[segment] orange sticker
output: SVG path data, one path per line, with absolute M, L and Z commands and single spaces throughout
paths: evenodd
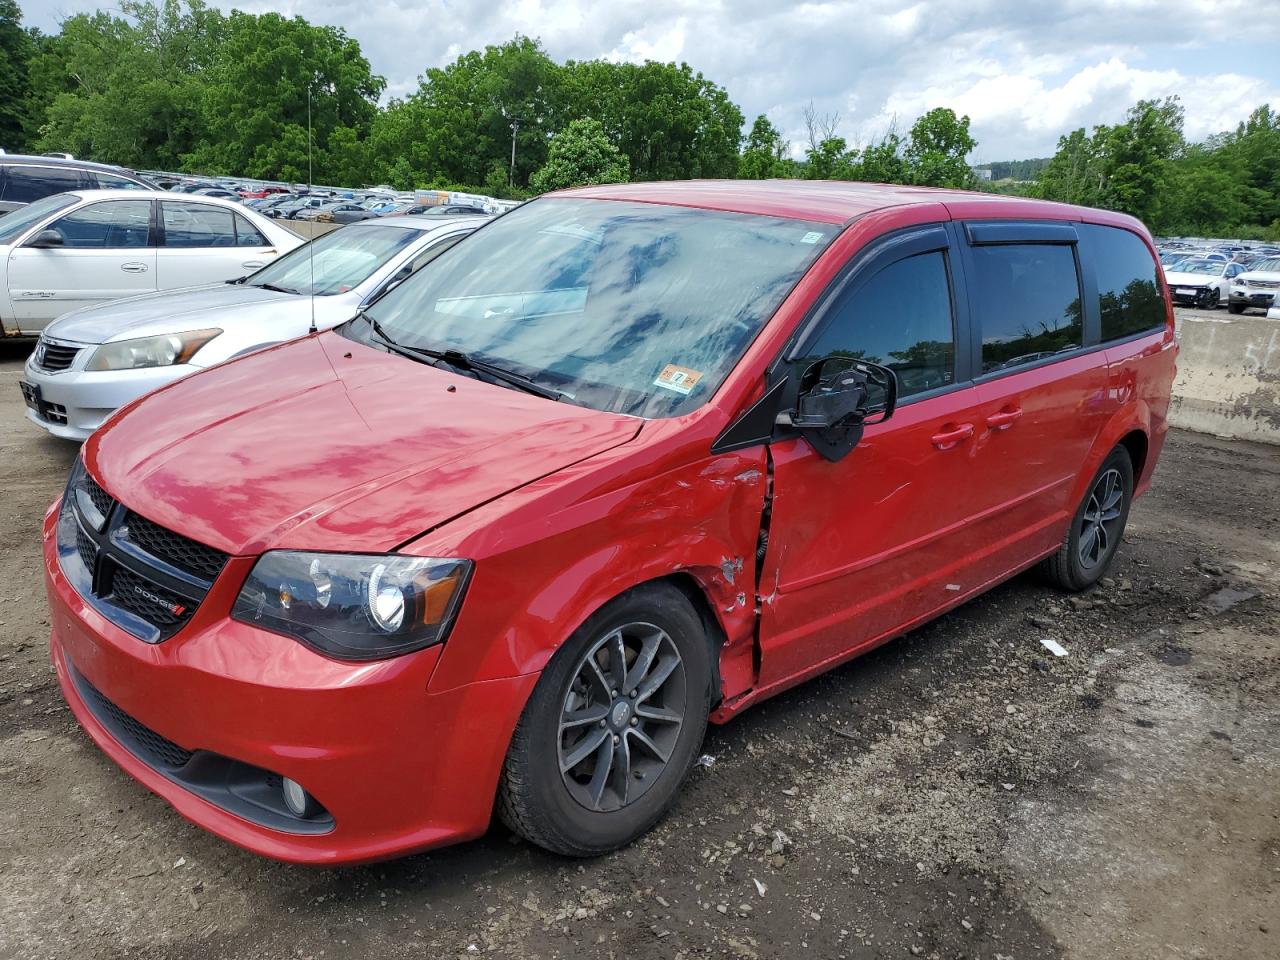
M 704 375 L 699 371 L 673 364 L 668 364 L 661 372 L 652 384 L 656 386 L 671 390 L 684 395 L 690 394 Z

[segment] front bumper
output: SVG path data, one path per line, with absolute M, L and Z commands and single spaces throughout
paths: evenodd
M 204 368 L 190 364 L 116 371 L 86 371 L 81 368 L 94 348 L 85 345 L 72 368 L 62 372 L 51 373 L 39 367 L 29 358 L 24 368 L 23 379 L 39 387 L 45 405 L 38 411 L 26 407 L 26 414 L 29 420 L 54 435 L 66 439 L 83 441 L 118 408 L 148 393 L 199 371 Z
M 66 700 L 85 731 L 125 771 L 170 803 L 183 817 L 248 850 L 284 861 L 317 864 L 368 862 L 474 838 L 488 829 L 499 773 L 513 729 L 537 675 L 471 683 L 436 693 L 427 688 L 443 646 L 377 663 L 343 663 L 320 656 L 296 641 L 230 620 L 225 615 L 253 560 L 232 559 L 189 624 L 170 640 L 153 645 L 142 642 L 105 619 L 76 593 L 58 566 L 54 541 L 55 510 L 46 519 L 44 561 L 51 611 L 51 655 Z M 220 801 L 220 793 L 194 787 L 160 767 L 106 716 L 99 695 L 115 718 L 123 717 L 182 751 L 233 761 L 237 769 L 250 768 L 297 780 L 321 803 L 333 820 L 320 826 L 282 822 Z
M 1247 307 L 1261 309 L 1268 309 L 1276 300 L 1277 295 L 1276 291 L 1242 290 L 1238 288 L 1232 288 L 1229 298 L 1230 303 Z

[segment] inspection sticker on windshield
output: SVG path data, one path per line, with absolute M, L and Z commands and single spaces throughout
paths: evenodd
M 652 384 L 684 395 L 689 395 L 703 377 L 702 372 L 673 364 L 667 364 Z
M 823 234 L 818 231 L 812 231 L 804 234 L 801 239 L 800 243 L 811 244 L 817 243 L 822 238 Z

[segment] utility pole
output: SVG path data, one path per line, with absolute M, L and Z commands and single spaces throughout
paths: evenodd
M 516 142 L 517 134 L 521 121 L 519 118 L 510 118 L 510 124 L 512 132 L 512 137 L 511 160 L 509 170 L 509 187 L 514 187 L 514 172 L 516 152 Z

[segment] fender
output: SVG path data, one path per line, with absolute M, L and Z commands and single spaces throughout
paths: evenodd
M 698 459 L 670 464 L 666 469 L 622 487 L 600 489 L 602 471 L 597 457 L 516 491 L 415 542 L 408 550 L 414 554 L 470 557 L 477 567 L 449 641 L 429 685 L 432 693 L 479 679 L 497 679 L 540 671 L 563 642 L 594 612 L 615 597 L 642 583 L 675 575 L 689 577 L 702 594 L 723 641 L 720 657 L 725 696 L 738 693 L 754 680 L 755 558 L 767 482 L 764 447 L 708 456 L 709 442 Z M 643 446 L 624 455 L 615 450 L 603 455 L 607 459 L 646 459 Z M 642 465 L 631 476 L 646 473 Z

